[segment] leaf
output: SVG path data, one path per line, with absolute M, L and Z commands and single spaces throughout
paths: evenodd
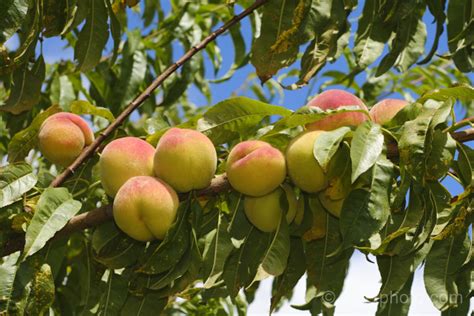
M 424 3 L 419 3 L 412 13 L 408 14 L 397 21 L 398 23 L 395 36 L 391 43 L 391 50 L 381 61 L 377 69 L 376 74 L 377 77 L 385 73 L 394 65 L 401 72 L 406 71 L 410 66 L 414 64 L 423 53 L 427 35 L 426 31 L 426 27 L 422 20 L 422 17 L 426 7 Z M 408 4 L 401 4 L 401 6 L 409 6 L 414 4 L 406 3 Z M 398 9 L 403 12 L 405 8 Z
M 8 310 L 8 306 L 13 292 L 14 283 L 18 269 L 17 263 L 20 256 L 20 252 L 18 251 L 2 258 L 2 263 L 0 266 L 0 306 L 2 310 Z M 7 307 L 3 308 L 6 303 Z
M 384 21 L 384 17 L 380 12 L 380 1 L 376 0 L 367 0 L 364 5 L 363 11 L 359 21 L 354 47 L 354 54 L 356 58 L 357 64 L 360 69 L 363 69 L 372 64 L 383 52 L 385 45 L 389 40 L 392 33 L 392 25 Z
M 60 35 L 67 26 L 68 23 L 71 23 L 74 18 L 74 13 L 76 6 L 76 0 L 65 0 L 59 1 L 51 0 L 47 0 L 43 2 L 44 4 L 44 8 L 43 19 L 44 31 L 43 33 L 45 37 L 51 37 Z
M 162 310 L 167 306 L 168 300 L 167 298 L 162 298 L 158 293 L 150 292 L 140 297 L 130 294 L 129 293 L 124 305 L 121 310 L 121 315 L 127 316 L 134 315 L 138 316 L 143 315 L 143 316 L 150 315 L 155 315 L 160 314 Z
M 330 161 L 334 155 L 337 151 L 342 141 L 351 130 L 349 127 L 341 127 L 335 130 L 327 132 L 322 132 L 316 139 L 314 145 L 313 152 L 314 156 L 322 168 L 326 171 Z
M 419 102 L 423 103 L 429 99 L 441 101 L 447 101 L 452 98 L 460 100 L 464 102 L 469 102 L 474 100 L 474 89 L 472 86 L 465 84 L 458 84 L 452 87 L 438 89 L 424 93 L 418 101 Z
M 458 304 L 458 290 L 455 283 L 457 275 L 468 257 L 470 252 L 471 244 L 468 232 L 464 232 L 443 240 L 435 241 L 432 248 L 427 257 L 424 272 L 424 277 L 425 287 L 435 307 L 441 311 L 444 311 Z
M 209 274 L 206 273 L 207 277 L 204 283 L 204 288 L 210 288 L 215 285 L 222 275 L 226 259 L 232 250 L 233 246 L 227 229 L 228 227 L 228 223 L 224 214 L 219 210 L 217 228 L 209 234 L 212 238 L 208 252 L 204 254 L 204 260 L 203 264 L 206 269 L 210 268 Z
M 251 284 L 251 285 L 255 282 L 260 281 L 270 276 L 279 276 L 284 272 L 290 251 L 290 239 L 288 227 L 286 220 L 286 214 L 282 212 L 279 224 L 274 234 L 270 244 L 265 253 L 259 265 L 255 276 Z
M 457 147 L 459 153 L 458 158 L 457 164 L 458 172 L 457 172 L 461 180 L 464 187 L 466 187 L 470 185 L 474 187 L 474 150 L 467 146 L 463 144 L 458 144 Z
M 371 168 L 375 163 L 382 152 L 384 143 L 384 138 L 380 126 L 369 121 L 366 121 L 357 128 L 352 139 L 350 153 L 352 164 L 352 171 L 351 180 L 353 184 L 360 175 Z
M 121 309 L 124 304 L 127 297 L 127 291 L 128 279 L 123 276 L 116 273 L 112 270 L 107 270 L 103 277 L 107 282 L 106 287 L 102 290 L 102 294 L 100 298 L 98 309 L 100 309 L 95 313 L 98 315 L 119 315 Z
M 272 4 L 263 7 L 262 23 L 260 35 L 254 40 L 251 51 L 251 62 L 256 69 L 257 74 L 261 81 L 263 83 L 276 74 L 278 70 L 291 64 L 295 61 L 298 53 L 299 44 L 305 42 L 301 38 L 300 26 L 308 12 L 307 7 L 304 0 L 296 1 L 275 0 Z
M 48 264 L 45 263 L 37 270 L 32 280 L 31 285 L 31 291 L 29 294 L 25 312 L 26 315 L 44 315 L 48 311 L 50 306 L 53 304 L 55 297 L 55 286 L 51 268 Z
M 0 168 L 0 208 L 7 206 L 13 203 L 21 198 L 23 194 L 27 192 L 32 189 L 35 185 L 37 181 L 36 177 L 33 173 L 32 167 L 25 163 L 19 163 L 17 164 L 10 164 L 4 167 Z
M 0 110 L 12 113 L 16 115 L 29 110 L 38 103 L 40 96 L 42 83 L 45 77 L 45 65 L 43 57 L 41 55 L 30 70 L 27 63 L 15 70 L 13 74 L 13 87 L 8 98 L 5 103 L 5 104 L 0 107 Z
M 342 241 L 339 231 L 339 221 L 327 213 L 326 235 L 321 239 L 310 241 L 306 246 L 307 277 L 306 304 L 301 306 L 292 306 L 301 310 L 311 310 L 312 314 L 320 314 L 322 305 L 329 307 L 333 305 L 341 293 L 347 273 L 349 265 L 349 261 L 353 253 L 353 249 L 347 249 L 333 256 L 328 256 L 340 248 Z
M 412 274 L 409 279 L 404 285 L 402 289 L 396 294 L 389 296 L 385 296 L 380 299 L 378 303 L 377 309 L 376 316 L 389 316 L 394 315 L 401 316 L 405 316 L 409 315 L 409 310 L 411 303 L 411 291 L 413 282 L 414 274 Z
M 456 143 L 449 133 L 438 130 L 434 130 L 430 144 L 431 149 L 428 154 L 426 162 L 426 170 L 427 174 L 426 177 L 431 180 L 436 180 L 441 178 L 445 176 L 452 164 L 454 157 L 456 147 Z
M 243 97 L 235 97 L 218 103 L 209 109 L 198 122 L 197 129 L 207 135 L 215 144 L 219 144 L 227 142 L 243 134 L 247 133 L 249 129 L 253 128 L 266 117 L 275 115 L 284 116 L 290 115 L 291 111 L 282 107 L 269 104 Z
M 26 232 L 24 252 L 22 257 L 23 259 L 35 253 L 44 247 L 47 241 L 53 237 L 57 231 L 64 227 L 69 220 L 81 209 L 81 204 L 79 201 L 73 200 L 72 195 L 68 192 L 66 188 L 47 188 L 40 197 L 35 212 Z
M 455 0 L 448 1 L 447 16 L 447 33 L 449 50 L 452 55 L 452 59 L 459 70 L 463 72 L 471 72 L 474 65 L 474 59 L 472 56 L 472 39 L 471 41 L 471 45 L 468 45 L 464 42 L 468 41 L 468 31 L 464 37 L 463 34 L 468 23 L 472 23 L 472 5 L 469 1 Z
M 157 244 L 150 245 L 144 258 L 145 262 L 139 267 L 138 271 L 147 274 L 157 274 L 162 273 L 172 268 L 187 251 L 189 254 L 189 243 L 190 227 L 188 221 L 189 202 L 180 204 L 176 221 L 171 227 L 167 233 L 163 241 Z
M 130 266 L 136 262 L 138 257 L 144 253 L 144 244 L 130 238 L 118 229 L 112 221 L 101 225 L 96 228 L 92 236 L 92 248 L 94 252 L 94 259 L 96 260 L 110 269 L 118 269 Z
M 77 42 L 74 49 L 74 57 L 78 63 L 78 70 L 82 72 L 86 72 L 93 69 L 99 62 L 102 54 L 102 52 L 105 47 L 109 35 L 107 22 L 108 16 L 107 10 L 103 0 L 88 0 L 88 11 L 85 24 L 82 28 L 78 36 Z
M 10 142 L 8 146 L 8 162 L 14 162 L 23 160 L 28 154 L 30 150 L 34 148 L 37 142 L 37 137 L 40 128 L 43 122 L 50 116 L 61 111 L 58 105 L 54 105 L 39 114 L 35 117 L 30 125 L 25 129 L 15 134 Z
M 51 84 L 51 88 L 50 99 L 53 104 L 59 104 L 63 110 L 68 111 L 70 106 L 71 102 L 76 99 L 76 95 L 71 81 L 68 76 L 64 75 L 55 75 L 53 79 Z
M 106 108 L 96 106 L 86 101 L 82 100 L 76 100 L 71 103 L 70 107 L 70 111 L 73 113 L 80 115 L 88 115 L 99 116 L 104 118 L 108 121 L 111 122 L 115 120 L 114 116 L 110 110 Z
M 110 19 L 110 29 L 111 33 L 114 43 L 113 54 L 111 59 L 110 64 L 113 65 L 117 59 L 120 46 L 121 38 L 121 26 L 119 21 L 112 7 L 111 0 L 106 0 L 106 3 L 108 12 Z
M 8 40 L 20 27 L 24 21 L 28 10 L 29 2 L 28 0 L 4 0 L 0 2 L 0 21 L 2 21 L 0 24 L 0 46 Z
M 303 243 L 300 238 L 291 238 L 290 243 L 290 252 L 286 268 L 282 275 L 279 276 L 274 279 L 271 302 L 270 312 L 275 311 L 284 297 L 288 297 L 288 295 L 294 288 L 306 271 L 306 261 Z

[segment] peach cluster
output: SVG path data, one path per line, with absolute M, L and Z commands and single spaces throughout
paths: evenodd
M 315 142 L 323 133 L 344 126 L 356 126 L 370 119 L 381 125 L 388 123 L 408 102 L 402 100 L 386 99 L 376 104 L 369 112 L 363 102 L 353 94 L 340 90 L 328 90 L 313 98 L 307 105 L 325 110 L 335 110 L 343 106 L 352 106 L 362 110 L 337 113 L 306 125 L 306 131 L 294 138 L 288 145 L 284 154 L 267 142 L 256 140 L 242 141 L 234 146 L 227 157 L 226 170 L 228 180 L 233 189 L 244 195 L 244 211 L 249 221 L 260 230 L 266 232 L 274 232 L 282 221 L 302 223 L 304 211 L 304 200 L 299 198 L 292 187 L 284 183 L 287 175 L 294 186 L 318 199 L 324 209 L 335 216 L 339 216 L 345 199 L 351 188 L 340 175 L 335 176 L 322 168 L 314 156 Z M 179 203 L 178 194 L 208 187 L 216 172 L 217 158 L 215 147 L 209 138 L 198 131 L 188 129 L 170 128 L 160 139 L 156 148 L 138 137 L 124 137 L 111 141 L 102 151 L 99 162 L 99 169 L 102 186 L 107 194 L 114 199 L 113 206 L 114 219 L 119 228 L 135 240 L 146 241 L 163 238 L 175 220 Z M 44 156 L 52 162 L 65 167 L 74 161 L 85 147 L 94 140 L 94 136 L 86 121 L 77 115 L 69 113 L 57 113 L 44 121 L 39 132 L 39 147 Z M 315 213 L 313 217 L 313 226 L 305 236 L 310 239 L 321 238 L 325 233 L 325 213 Z

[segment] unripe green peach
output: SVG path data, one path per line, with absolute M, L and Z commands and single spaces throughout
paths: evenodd
M 120 229 L 132 238 L 141 241 L 150 241 L 156 239 L 163 239 L 176 218 L 179 201 L 177 194 L 171 187 L 161 180 L 157 178 L 148 176 L 138 176 L 129 179 L 118 191 L 114 200 L 113 207 L 113 214 L 115 222 Z
M 313 149 L 315 141 L 324 131 L 310 131 L 300 135 L 291 141 L 286 150 L 286 158 L 288 170 L 288 173 L 293 183 L 302 190 L 309 193 L 319 192 L 328 185 L 325 173 L 315 158 L 313 153 Z
M 297 205 L 296 195 L 292 189 L 287 186 L 283 186 L 264 196 L 256 197 L 246 196 L 244 199 L 244 210 L 247 217 L 252 224 L 263 232 L 274 232 L 277 228 L 279 224 L 282 212 L 284 211 L 280 202 L 282 196 L 286 197 L 288 204 L 288 210 L 286 214 L 286 219 L 287 223 L 291 223 L 295 217 Z
M 404 100 L 398 99 L 384 99 L 373 106 L 370 111 L 370 115 L 373 121 L 381 125 L 388 123 L 400 110 L 408 104 L 408 102 Z
M 101 182 L 105 191 L 109 196 L 114 197 L 117 192 L 124 183 L 130 178 L 138 176 L 153 176 L 153 161 L 154 149 L 152 145 L 141 139 L 134 137 L 123 137 L 110 142 L 104 149 L 101 154 L 99 162 L 99 167 Z
M 76 114 L 61 112 L 48 117 L 43 123 L 40 128 L 38 136 L 40 150 L 47 159 L 55 164 L 66 167 L 72 163 L 79 155 L 85 146 L 90 145 L 94 139 L 94 135 L 86 121 Z
M 154 157 L 154 168 L 155 174 L 173 187 L 177 192 L 186 192 L 205 188 L 210 185 L 211 181 L 215 174 L 217 165 L 217 156 L 215 148 L 213 144 L 207 136 L 195 130 L 175 128 L 171 128 L 162 136 L 158 143 Z
M 263 196 L 273 191 L 284 181 L 286 174 L 286 165 L 284 155 L 277 149 L 265 142 L 256 140 L 249 140 L 237 144 L 231 151 L 227 160 L 226 170 L 228 179 L 232 187 L 237 191 L 250 196 Z
M 368 110 L 364 103 L 359 98 L 352 94 L 343 90 L 335 89 L 331 89 L 323 92 L 309 101 L 307 105 L 311 107 L 317 107 L 323 110 L 334 110 L 343 106 L 357 106 L 361 109 L 368 111 Z M 359 112 L 348 112 L 344 113 L 338 113 L 321 119 L 306 125 L 307 130 L 324 130 L 328 131 L 336 129 L 342 126 L 356 126 L 362 123 L 368 119 L 366 114 Z

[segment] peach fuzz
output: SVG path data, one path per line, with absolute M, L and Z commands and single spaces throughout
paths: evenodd
M 177 194 L 169 185 L 155 177 L 145 176 L 138 176 L 130 179 L 119 189 L 113 203 L 113 216 L 116 223 L 119 228 L 130 237 L 139 241 L 151 241 L 155 239 L 163 239 L 176 218 L 179 201 Z
M 237 144 L 231 151 L 227 160 L 226 170 L 228 179 L 232 187 L 237 191 L 246 195 L 253 196 L 263 196 L 273 191 L 284 181 L 286 174 L 286 164 L 284 156 L 280 151 L 264 141 L 250 140 Z
M 117 192 L 124 183 L 129 179 L 136 176 L 153 176 L 153 161 L 154 149 L 152 145 L 141 139 L 134 137 L 123 137 L 110 142 L 104 149 L 101 154 L 99 162 L 99 169 L 102 186 L 109 196 L 114 197 Z
M 370 111 L 370 114 L 373 121 L 381 125 L 388 123 L 400 110 L 408 104 L 407 100 L 397 99 L 384 99 L 379 102 L 372 107 Z
M 211 181 L 215 174 L 217 166 L 217 156 L 215 148 L 213 144 L 207 136 L 195 130 L 175 128 L 171 128 L 162 136 L 157 145 L 154 157 L 154 169 L 156 176 L 162 179 L 174 188 L 177 192 L 187 192 L 193 190 L 203 189 L 210 185 Z
M 314 144 L 316 140 L 324 131 L 310 131 L 301 134 L 292 140 L 287 147 L 286 152 L 286 158 L 289 177 L 294 184 L 302 190 L 309 193 L 313 193 L 318 192 L 327 187 L 328 183 L 326 175 L 314 156 L 313 151 Z
M 288 204 L 288 208 L 285 219 L 286 219 L 287 223 L 291 223 L 295 217 L 297 210 L 297 201 L 296 196 L 291 187 L 285 185 L 282 187 L 278 188 L 272 192 L 264 196 L 256 197 L 246 196 L 244 200 L 244 211 L 248 219 L 255 227 L 264 232 L 274 232 L 277 228 L 280 222 L 282 212 L 284 211 L 280 202 L 282 195 L 286 197 Z
M 311 107 L 317 107 L 323 110 L 335 110 L 342 106 L 358 106 L 360 109 L 368 111 L 367 107 L 359 98 L 352 94 L 343 90 L 335 89 L 331 89 L 323 92 L 309 101 L 307 105 Z M 339 113 L 323 118 L 312 123 L 307 124 L 306 127 L 309 130 L 324 130 L 328 131 L 336 129 L 343 126 L 356 126 L 369 119 L 366 114 L 359 112 L 348 112 L 346 113 Z
M 66 167 L 72 163 L 79 155 L 85 146 L 90 145 L 94 139 L 94 134 L 86 121 L 76 114 L 61 112 L 48 117 L 41 125 L 38 136 L 39 148 L 46 159 L 59 166 Z

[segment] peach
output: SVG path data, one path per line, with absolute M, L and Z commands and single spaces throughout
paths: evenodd
M 148 176 L 139 176 L 131 178 L 125 182 L 118 191 L 113 203 L 113 216 L 116 223 L 119 228 L 130 237 L 139 241 L 151 241 L 155 239 L 163 239 L 176 218 L 179 202 L 177 194 L 169 185 L 157 178 Z
M 361 109 L 368 111 L 368 110 L 363 101 L 354 95 L 343 90 L 335 89 L 325 91 L 318 95 L 308 102 L 307 106 L 313 107 L 317 107 L 323 110 L 334 110 L 342 106 L 357 106 Z M 307 124 L 306 127 L 309 130 L 324 130 L 328 131 L 336 129 L 343 126 L 356 126 L 362 123 L 369 118 L 366 114 L 359 112 L 349 112 L 345 113 L 339 113 L 323 118 L 312 123 Z
M 286 164 L 284 156 L 280 151 L 264 141 L 250 140 L 237 144 L 231 151 L 228 157 L 226 168 L 228 180 L 233 188 L 237 191 L 250 196 L 263 196 L 275 190 L 284 180 L 286 176 Z
M 381 125 L 388 123 L 400 110 L 408 104 L 408 102 L 404 100 L 398 99 L 384 99 L 373 106 L 370 111 L 370 115 L 373 121 Z
M 292 182 L 303 191 L 310 193 L 318 192 L 324 189 L 328 184 L 327 178 L 323 170 L 315 158 L 313 152 L 314 144 L 316 140 L 324 131 L 310 131 L 301 134 L 292 140 L 289 144 L 286 150 L 286 158 L 289 176 Z
M 117 192 L 124 183 L 129 179 L 136 176 L 153 176 L 153 160 L 154 150 L 153 146 L 140 138 L 132 137 L 124 137 L 112 141 L 105 147 L 101 154 L 99 162 L 99 170 L 102 185 L 105 191 L 109 196 L 114 197 Z
M 187 129 L 171 128 L 162 136 L 157 145 L 154 157 L 154 168 L 155 174 L 166 182 L 179 192 L 187 192 L 193 190 L 203 189 L 210 185 L 211 181 L 215 174 L 217 165 L 217 155 L 214 145 L 208 137 L 198 131 Z
M 264 232 L 274 232 L 278 227 L 283 210 L 280 199 L 283 195 L 287 200 L 288 209 L 286 214 L 286 218 L 287 223 L 291 223 L 295 217 L 297 209 L 297 201 L 296 196 L 292 188 L 286 185 L 285 185 L 264 196 L 256 197 L 246 196 L 244 199 L 244 211 L 249 221 L 260 230 Z
M 94 134 L 86 121 L 76 114 L 61 112 L 48 117 L 43 123 L 40 128 L 38 136 L 40 152 L 50 161 L 55 164 L 65 167 L 69 166 L 79 155 L 85 146 L 90 145 L 94 139 Z

